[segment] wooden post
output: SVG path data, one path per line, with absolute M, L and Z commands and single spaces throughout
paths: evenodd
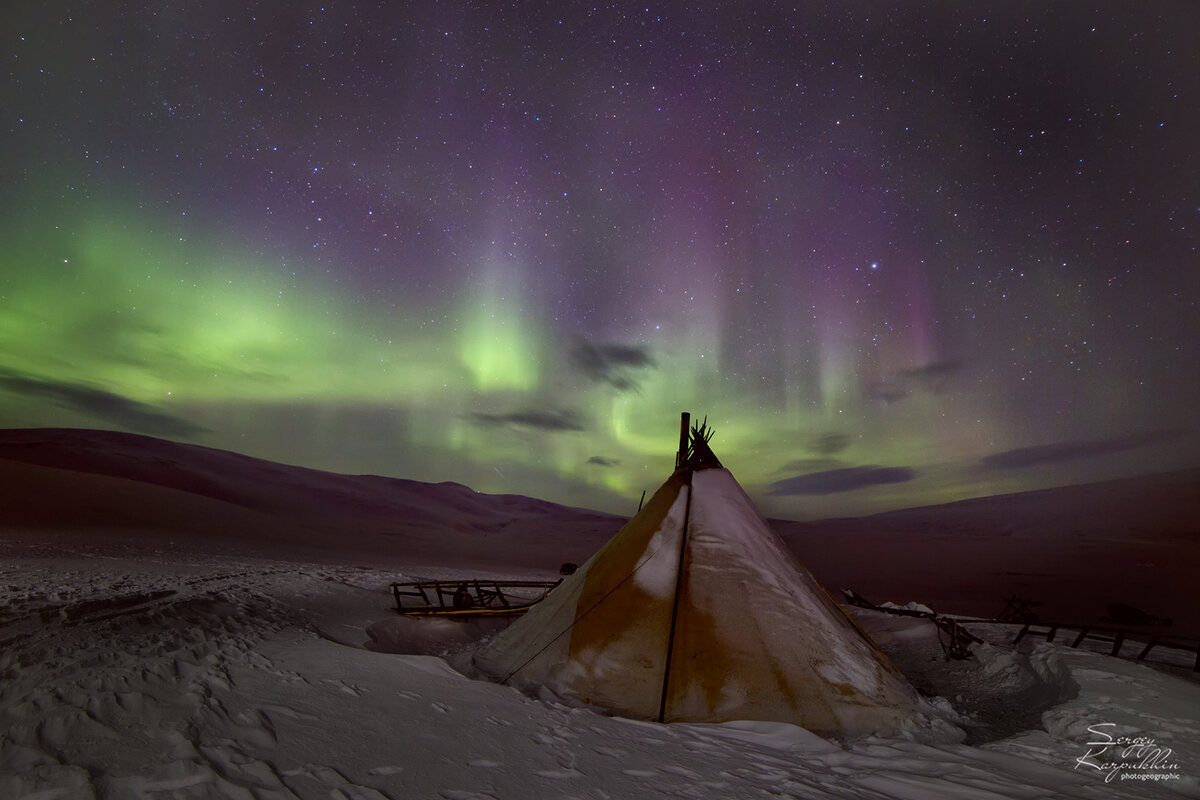
M 682 412 L 679 445 L 679 449 L 677 453 L 676 468 L 682 466 L 687 457 L 689 439 L 690 423 L 690 412 Z
M 684 573 L 687 545 L 688 531 L 690 524 L 690 512 L 692 504 L 692 476 L 690 471 L 686 477 L 684 489 L 688 494 L 685 506 L 684 520 L 681 528 L 675 589 L 666 653 L 658 718 L 659 723 L 666 721 L 670 674 L 673 657 L 673 650 L 680 605 L 680 600 L 684 585 Z M 690 412 L 681 412 L 681 421 L 679 450 L 677 454 L 676 469 L 681 468 L 687 459 L 690 430 Z
M 691 470 L 686 475 L 686 484 L 684 489 L 688 492 L 683 523 L 681 528 L 676 581 L 664 669 L 658 721 L 663 724 L 666 720 L 670 675 L 673 657 L 673 651 L 682 592 L 684 588 L 684 574 L 693 490 Z M 688 415 L 684 413 L 685 423 Z

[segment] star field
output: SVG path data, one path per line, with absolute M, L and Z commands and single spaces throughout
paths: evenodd
M 768 513 L 792 518 L 843 515 L 1193 466 L 1200 462 L 1193 419 L 1200 395 L 1200 193 L 1200 50 L 1194 46 L 1200 7 L 1165 1 L 1136 4 L 703 4 L 694 7 L 489 3 L 176 5 L 15 4 L 4 9 L 0 287 L 0 425 L 131 429 L 319 468 L 440 480 L 628 513 L 671 469 L 679 411 L 709 416 L 716 451 Z

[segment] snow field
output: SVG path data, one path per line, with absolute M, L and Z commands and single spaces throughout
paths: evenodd
M 946 699 L 931 701 L 959 719 L 981 744 L 954 743 L 919 734 L 833 743 L 794 726 L 759 722 L 667 726 L 618 718 L 465 676 L 438 657 L 412 654 L 433 649 L 464 671 L 485 628 L 435 622 L 427 629 L 391 615 L 387 584 L 407 576 L 357 567 L 216 558 L 159 557 L 152 561 L 105 557 L 9 558 L 0 563 L 0 797 L 15 800 L 197 800 L 203 798 L 336 798 L 340 800 L 434 798 L 590 798 L 613 800 L 652 798 L 1089 798 L 1198 796 L 1200 686 L 1138 664 L 1045 643 L 1024 643 L 1018 652 L 997 643 L 969 662 L 945 663 L 925 621 L 887 617 L 870 631 L 905 671 L 923 663 L 927 688 L 954 690 Z M 1086 752 L 1090 726 L 1109 721 L 1121 735 L 1148 735 L 1173 748 L 1181 779 L 1154 783 L 1105 782 L 1102 775 L 1073 763 Z M 1040 707 L 1034 728 L 1006 732 L 1003 712 L 969 718 L 1005 692 Z M 408 646 L 408 656 L 367 650 L 368 627 L 375 647 Z

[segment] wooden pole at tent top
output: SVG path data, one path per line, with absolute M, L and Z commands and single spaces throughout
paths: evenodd
M 677 453 L 676 466 L 677 470 L 686 461 L 687 457 L 689 439 L 690 419 L 690 413 L 685 411 L 681 413 L 681 421 L 679 445 L 679 449 Z

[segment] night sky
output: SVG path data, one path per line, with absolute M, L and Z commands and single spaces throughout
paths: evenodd
M 716 452 L 768 514 L 796 518 L 847 515 L 1200 465 L 1200 382 L 1200 2 L 1118 2 L 758 3 L 589 6 L 565 3 L 14 3 L 0 10 L 4 65 L 0 117 L 0 427 L 111 427 L 318 468 L 445 481 L 629 514 L 672 470 L 680 410 L 709 417 Z

